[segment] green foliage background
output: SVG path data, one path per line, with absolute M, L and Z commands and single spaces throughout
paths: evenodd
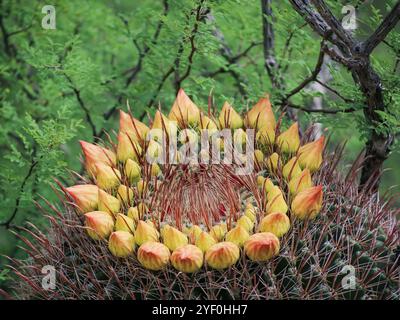
M 204 1 L 213 17 L 200 22 L 193 40 L 196 48 L 190 64 L 191 45 L 195 16 L 190 14 L 199 1 L 189 0 L 169 0 L 167 11 L 162 0 L 66 1 L 53 1 L 56 11 L 56 30 L 46 30 L 41 27 L 43 1 L 1 0 L 0 103 L 0 221 L 6 221 L 18 206 L 16 216 L 12 223 L 16 227 L 9 229 L 0 226 L 0 254 L 19 257 L 24 253 L 18 249 L 19 241 L 11 232 L 30 222 L 44 228 L 45 220 L 34 204 L 42 196 L 52 201 L 56 200 L 51 188 L 54 176 L 67 185 L 74 183 L 66 168 L 81 171 L 79 140 L 95 141 L 94 134 L 104 138 L 103 129 L 113 134 L 118 128 L 118 112 L 109 112 L 119 108 L 125 109 L 128 99 L 134 115 L 140 117 L 145 111 L 152 115 L 160 100 L 163 110 L 168 110 L 174 100 L 176 89 L 174 82 L 177 72 L 167 73 L 179 61 L 179 76 L 190 70 L 181 85 L 199 106 L 206 110 L 208 94 L 212 91 L 219 108 L 226 99 L 239 109 L 243 110 L 268 91 L 274 101 L 283 93 L 273 90 L 264 65 L 261 8 L 259 1 L 242 0 Z M 368 130 L 362 114 L 363 98 L 348 72 L 340 67 L 332 67 L 331 72 L 333 79 L 329 84 L 343 96 L 353 99 L 354 103 L 346 103 L 332 93 L 324 97 L 324 108 L 333 109 L 353 107 L 361 111 L 332 115 L 298 112 L 303 129 L 311 122 L 319 121 L 331 135 L 334 143 L 348 140 L 344 166 L 354 160 L 363 147 Z M 313 70 L 319 53 L 320 40 L 285 1 L 276 1 L 274 7 L 274 22 L 277 59 L 284 66 L 283 78 L 287 89 L 293 88 Z M 400 36 L 397 29 L 390 33 L 385 44 L 381 44 L 373 54 L 373 62 L 384 82 L 391 113 L 380 115 L 396 135 L 400 130 L 400 83 L 399 70 L 394 67 L 400 51 Z M 355 34 L 362 39 L 371 33 L 395 1 L 370 1 L 357 10 L 358 28 Z M 387 169 L 381 187 L 383 191 L 399 183 L 399 145 L 395 143 L 391 156 L 386 162 Z M 318 93 L 304 90 L 292 99 L 296 104 L 307 106 Z M 342 17 L 341 9 L 344 4 L 356 5 L 357 1 L 329 1 L 338 18 Z M 6 258 L 0 257 L 0 287 L 7 280 Z M 286 50 L 285 45 L 292 34 L 290 49 Z M 132 81 L 128 82 L 129 77 L 135 72 L 139 68 Z

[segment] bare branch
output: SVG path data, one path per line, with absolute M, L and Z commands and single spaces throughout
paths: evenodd
M 296 94 L 302 90 L 304 88 L 311 82 L 317 79 L 318 74 L 320 73 L 321 69 L 324 59 L 323 42 L 322 42 L 317 62 L 315 67 L 310 76 L 303 80 L 297 87 L 293 89 L 287 94 L 283 100 L 287 100 L 292 96 Z
M 283 102 L 280 104 L 284 107 L 287 107 L 303 111 L 309 113 L 319 113 L 330 114 L 347 113 L 351 113 L 357 111 L 357 110 L 351 107 L 352 108 L 340 109 L 320 109 L 308 108 L 297 105 L 290 102 Z

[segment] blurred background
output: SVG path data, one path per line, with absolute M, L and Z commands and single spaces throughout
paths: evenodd
M 274 103 L 282 94 L 297 86 L 314 68 L 319 55 L 320 39 L 286 1 L 272 1 L 273 18 L 269 17 L 274 33 L 274 47 L 276 58 L 281 67 L 282 87 L 273 86 L 264 62 L 262 13 L 260 1 L 241 0 L 207 1 L 177 0 L 52 1 L 55 11 L 55 30 L 46 18 L 48 8 L 42 9 L 47 3 L 39 1 L 0 0 L 0 223 L 0 254 L 15 257 L 25 256 L 14 233 L 18 233 L 21 226 L 28 227 L 30 222 L 44 229 L 47 221 L 35 206 L 34 201 L 42 202 L 41 196 L 56 202 L 51 186 L 55 177 L 67 186 L 74 183 L 67 169 L 81 171 L 79 139 L 91 142 L 106 138 L 106 131 L 115 139 L 114 130 L 118 130 L 118 109 L 127 110 L 126 103 L 128 99 L 134 116 L 147 120 L 147 115 L 153 115 L 159 105 L 166 112 L 171 106 L 178 88 L 182 87 L 198 106 L 207 111 L 207 98 L 212 91 L 218 109 L 226 99 L 237 109 L 244 111 L 268 92 L 278 117 L 282 111 Z M 312 84 L 294 96 L 293 102 L 311 111 L 292 110 L 304 129 L 317 121 L 326 135 L 331 135 L 331 147 L 347 140 L 344 158 L 340 166 L 344 172 L 363 149 L 369 128 L 363 116 L 363 97 L 348 71 L 335 63 L 327 61 L 320 75 L 334 91 Z M 400 81 L 398 64 L 400 59 L 400 37 L 397 26 L 372 54 L 373 66 L 381 77 L 389 96 L 390 113 L 382 115 L 394 134 L 398 134 L 400 125 Z M 356 27 L 353 31 L 355 38 L 364 39 L 373 32 L 396 1 L 327 1 L 339 20 L 345 19 L 348 11 L 341 11 L 348 4 L 355 8 Z M 400 150 L 397 140 L 387 161 L 379 191 L 395 193 L 399 191 L 400 173 Z M 6 258 L 0 256 L 0 287 L 6 287 L 9 275 Z M 319 108 L 330 110 L 354 108 L 355 112 L 330 114 L 312 111 Z M 200 4 L 208 13 L 199 17 L 195 12 Z

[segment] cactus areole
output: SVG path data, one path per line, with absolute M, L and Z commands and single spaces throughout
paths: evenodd
M 231 298 L 251 298 L 253 293 L 260 298 L 347 298 L 398 298 L 398 243 L 399 235 L 393 211 L 357 192 L 354 183 L 344 181 L 335 169 L 340 150 L 331 156 L 326 153 L 324 136 L 315 137 L 311 129 L 300 137 L 298 123 L 284 125 L 276 119 L 268 97 L 262 97 L 246 114 L 241 114 L 226 102 L 219 114 L 202 111 L 181 89 L 168 115 L 158 110 L 147 125 L 121 109 L 119 133 L 107 143 L 96 144 L 81 141 L 86 173 L 75 186 L 61 187 L 66 199 L 63 210 L 54 209 L 58 215 L 52 220 L 53 246 L 66 254 L 61 262 L 67 281 L 75 282 L 76 268 L 99 273 L 87 278 L 97 282 L 92 289 L 77 289 L 76 295 L 93 297 L 90 291 L 103 286 L 102 280 L 119 277 L 114 289 L 126 284 L 131 297 L 151 298 L 196 297 L 215 298 L 223 296 Z M 353 271 L 355 279 L 363 279 L 346 289 L 343 279 L 347 270 Z M 176 277 L 178 289 L 166 289 Z M 74 296 L 65 289 L 58 293 L 63 297 Z M 77 259 L 77 264 L 68 263 L 65 259 Z M 105 287 L 100 296 L 108 298 Z M 123 293 L 110 296 L 126 297 Z M 118 274 L 109 273 L 116 268 Z

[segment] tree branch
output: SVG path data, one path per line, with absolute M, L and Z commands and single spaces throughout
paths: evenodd
M 398 1 L 392 9 L 391 11 L 386 17 L 375 31 L 363 44 L 363 52 L 367 55 L 369 55 L 379 43 L 383 41 L 391 30 L 394 28 L 400 19 L 400 1 Z

